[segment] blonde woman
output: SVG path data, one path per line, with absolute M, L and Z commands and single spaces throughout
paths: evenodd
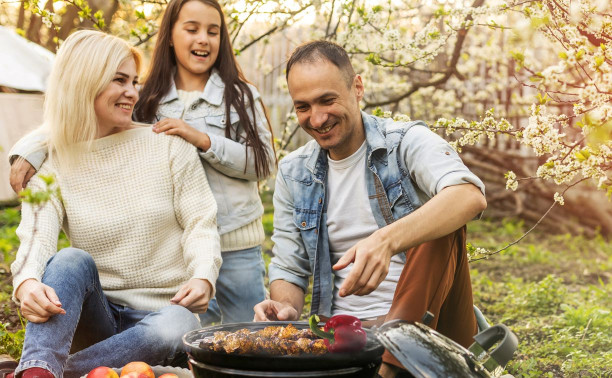
M 194 146 L 180 138 L 152 133 L 150 127 L 138 127 L 131 122 L 133 106 L 139 98 L 136 86 L 140 59 L 139 53 L 121 39 L 96 31 L 78 31 L 66 39 L 58 53 L 49 82 L 44 111 L 50 157 L 28 185 L 34 191 L 45 187 L 41 176 L 53 174 L 61 191 L 61 198 L 53 198 L 35 215 L 32 205 L 24 204 L 21 223 L 17 231 L 21 245 L 11 269 L 14 275 L 14 297 L 20 304 L 22 313 L 28 320 L 22 358 L 15 372 L 19 377 L 80 377 L 99 365 L 119 367 L 130 361 L 140 360 L 153 364 L 178 364 L 182 358 L 181 335 L 200 326 L 195 314 L 205 312 L 212 296 L 221 263 L 219 239 L 216 227 L 216 205 Z M 57 238 L 63 226 L 73 247 L 57 251 Z

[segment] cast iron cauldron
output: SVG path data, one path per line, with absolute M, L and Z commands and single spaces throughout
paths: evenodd
M 307 322 L 292 322 L 274 321 L 276 322 L 242 323 L 235 323 L 213 326 L 189 332 L 183 338 L 192 371 L 196 378 L 203 377 L 209 378 L 224 377 L 349 377 L 370 378 L 375 376 L 382 359 L 383 347 L 372 333 L 368 331 L 368 342 L 363 350 L 356 353 L 338 354 L 277 356 L 262 354 L 229 354 L 207 350 L 199 347 L 200 341 L 218 331 L 227 331 L 232 332 L 244 328 L 255 331 L 270 326 L 286 326 L 291 323 L 298 329 L 310 328 Z

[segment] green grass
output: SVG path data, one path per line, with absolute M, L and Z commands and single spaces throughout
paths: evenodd
M 539 230 L 508 250 L 487 260 L 471 263 L 471 270 L 475 304 L 479 306 L 492 323 L 505 323 L 519 336 L 519 350 L 507 367 L 508 372 L 518 377 L 597 377 L 612 376 L 612 284 L 610 280 L 612 269 L 612 249 L 609 241 L 600 236 L 591 239 L 573 235 L 549 235 Z M 519 237 L 527 229 L 519 222 L 506 221 L 501 224 L 482 221 L 470 223 L 468 231 L 470 241 L 476 246 L 496 248 Z
M 588 238 L 569 235 L 550 235 L 544 231 L 537 229 L 520 243 L 495 256 L 470 264 L 475 302 L 492 324 L 504 323 L 516 333 L 519 339 L 519 350 L 507 367 L 508 372 L 518 377 L 612 377 L 612 284 L 610 280 L 612 273 L 612 250 L 610 242 L 603 237 Z M 468 241 L 476 247 L 497 249 L 521 236 L 528 229 L 520 221 L 510 220 L 499 222 L 481 220 L 468 224 Z M 18 243 L 15 233 L 20 214 L 14 209 L 0 210 L 0 274 L 14 258 Z M 7 353 L 19 358 L 24 333 L 18 317 L 14 324 L 0 323 L 0 354 Z M 270 193 L 263 195 L 265 207 L 263 222 L 267 237 L 263 247 L 266 266 L 271 258 L 272 244 L 269 237 L 273 229 L 273 212 Z M 11 286 L 6 282 L 4 273 L 0 293 L 0 308 L 5 318 L 14 317 L 15 306 L 10 305 Z M 68 244 L 63 235 L 60 239 L 60 248 Z M 307 305 L 303 313 L 307 313 L 311 296 L 307 296 Z
M 25 323 L 19 330 L 15 331 L 8 330 L 6 324 L 0 323 L 0 354 L 6 354 L 10 355 L 14 358 L 18 359 L 21 354 L 25 333 Z

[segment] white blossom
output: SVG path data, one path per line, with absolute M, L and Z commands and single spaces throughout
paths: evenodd
M 516 174 L 514 172 L 510 171 L 506 173 L 506 178 L 507 180 L 506 185 L 506 189 L 509 189 L 513 191 L 516 191 L 518 187 L 518 183 Z
M 554 195 L 554 201 L 562 206 L 564 205 L 564 199 L 562 195 L 560 193 L 556 192 Z

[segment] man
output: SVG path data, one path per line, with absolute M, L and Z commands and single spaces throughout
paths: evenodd
M 465 247 L 465 223 L 486 209 L 483 183 L 466 168 L 450 146 L 421 122 L 401 123 L 368 115 L 360 111 L 359 103 L 365 93 L 361 77 L 355 73 L 346 52 L 338 45 L 325 41 L 316 41 L 298 47 L 289 59 L 286 72 L 288 84 L 300 125 L 314 140 L 285 157 L 279 165 L 274 196 L 274 256 L 269 267 L 271 298 L 255 306 L 255 321 L 278 320 L 297 320 L 301 314 L 310 275 L 313 279 L 311 313 L 328 316 L 345 312 L 363 319 L 366 325 L 381 324 L 384 320 L 399 319 L 419 321 L 427 310 L 435 317 L 429 325 L 467 347 L 477 330 L 473 311 L 471 287 Z M 384 363 L 402 366 L 387 352 L 384 357 Z

